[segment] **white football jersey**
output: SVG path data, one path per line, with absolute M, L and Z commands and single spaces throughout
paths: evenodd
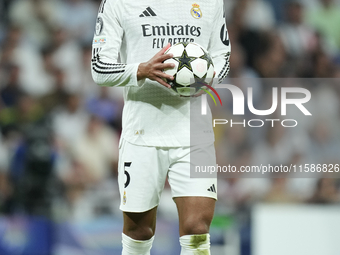
M 183 0 L 179 1 L 169 0 L 146 0 L 142 1 L 126 0 L 103 0 L 99 9 L 93 44 L 92 75 L 95 82 L 102 86 L 125 86 L 124 91 L 123 127 L 122 138 L 136 145 L 163 147 L 175 147 L 186 146 L 214 141 L 212 126 L 212 118 L 209 109 L 207 115 L 201 116 L 201 98 L 191 98 L 181 97 L 171 90 L 149 79 L 137 81 L 137 71 L 140 63 L 148 61 L 168 43 L 175 44 L 179 42 L 194 42 L 207 49 L 212 58 L 218 80 L 222 81 L 229 71 L 229 65 L 230 45 L 224 15 L 223 0 L 201 0 L 195 1 Z

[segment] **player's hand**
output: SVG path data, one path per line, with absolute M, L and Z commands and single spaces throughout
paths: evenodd
M 162 63 L 166 60 L 173 57 L 173 54 L 164 54 L 169 47 L 171 46 L 169 42 L 168 44 L 153 57 L 147 62 L 143 63 L 140 64 L 138 68 L 137 75 L 137 80 L 139 80 L 147 78 L 151 80 L 156 81 L 162 85 L 166 87 L 171 88 L 169 84 L 164 81 L 164 79 L 173 80 L 174 78 L 173 76 L 165 74 L 163 71 L 164 69 L 173 68 L 176 66 L 172 63 Z
M 193 95 L 193 97 L 198 97 L 205 93 L 205 91 L 201 90 L 200 91 Z M 210 85 L 210 87 L 213 83 L 214 78 L 216 74 L 216 73 L 215 71 L 213 77 L 211 81 L 208 85 Z

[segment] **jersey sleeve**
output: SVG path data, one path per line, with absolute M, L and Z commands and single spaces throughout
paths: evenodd
M 217 9 L 215 19 L 213 25 L 212 33 L 210 39 L 208 50 L 212 58 L 214 64 L 216 75 L 215 77 L 218 78 L 218 83 L 221 83 L 225 78 L 230 70 L 230 66 L 229 62 L 230 58 L 231 48 L 228 32 L 224 15 L 224 7 L 223 0 L 217 0 Z
M 92 54 L 91 69 L 93 79 L 99 86 L 137 86 L 140 84 L 137 80 L 137 72 L 139 63 L 131 64 L 119 63 L 118 58 L 124 35 L 124 30 L 122 24 L 121 14 L 119 0 L 102 0 L 98 13 L 94 37 L 92 47 Z

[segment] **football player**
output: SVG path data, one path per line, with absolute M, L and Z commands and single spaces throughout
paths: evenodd
M 121 198 L 120 208 L 123 212 L 124 222 L 122 238 L 123 248 L 122 255 L 149 255 L 155 232 L 157 208 L 166 178 L 168 177 L 173 199 L 178 209 L 181 251 L 182 255 L 198 254 L 210 254 L 209 228 L 213 217 L 216 198 L 216 178 L 190 178 L 190 168 L 192 155 L 205 161 L 209 165 L 216 165 L 211 112 L 204 116 L 198 115 L 194 118 L 189 117 L 192 104 L 200 105 L 200 97 L 193 98 L 181 97 L 173 92 L 166 81 L 175 79 L 161 71 L 175 66 L 163 63 L 167 59 L 171 58 L 172 54 L 163 54 L 172 45 L 179 42 L 194 42 L 204 47 L 211 55 L 218 81 L 223 81 L 229 70 L 230 45 L 224 15 L 223 0 L 197 1 L 149 0 L 145 1 L 123 0 L 103 0 L 99 9 L 93 43 L 92 74 L 94 81 L 101 86 L 117 86 L 124 87 L 124 98 L 125 102 L 122 119 L 123 129 L 119 146 L 119 170 L 118 179 Z

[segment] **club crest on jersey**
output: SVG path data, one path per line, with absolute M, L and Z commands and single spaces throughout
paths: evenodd
M 195 4 L 192 5 L 193 7 L 190 12 L 191 12 L 191 15 L 196 19 L 200 19 L 202 16 L 202 12 L 199 5 L 195 3 Z
M 127 200 L 126 195 L 126 191 L 124 191 L 123 200 L 123 205 L 125 205 Z
M 100 35 L 103 29 L 103 19 L 100 17 L 98 17 L 96 23 L 95 33 L 98 37 Z

